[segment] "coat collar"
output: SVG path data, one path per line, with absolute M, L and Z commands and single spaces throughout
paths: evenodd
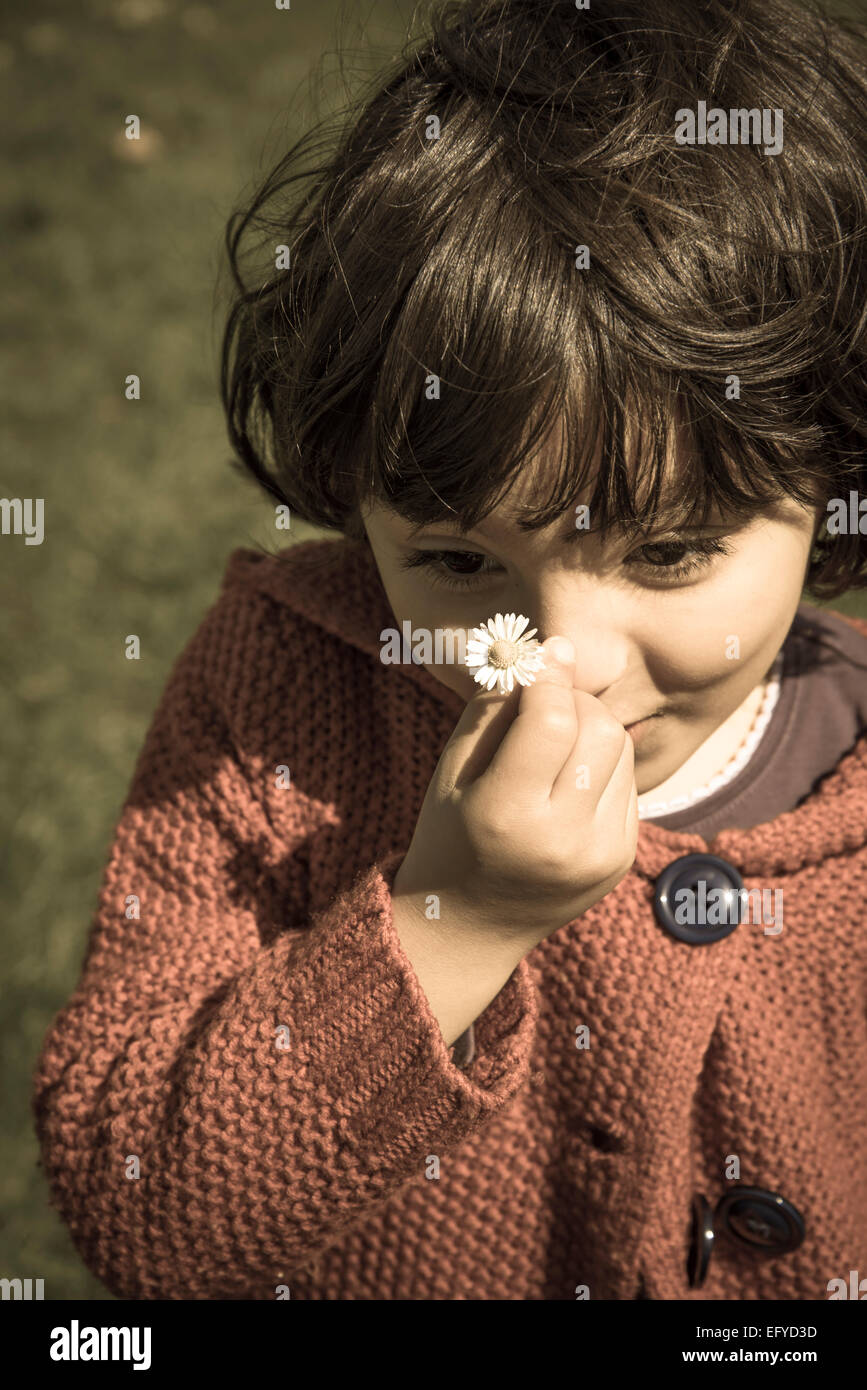
M 343 539 L 302 541 L 273 554 L 241 548 L 231 553 L 225 578 L 248 583 L 294 611 L 299 616 L 381 663 L 382 633 L 385 629 L 399 630 L 370 548 L 362 543 Z M 390 665 L 388 670 L 415 683 L 458 717 L 466 705 L 463 699 L 436 680 L 422 665 L 410 663 Z

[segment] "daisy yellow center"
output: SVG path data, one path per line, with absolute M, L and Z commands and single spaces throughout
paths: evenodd
M 488 654 L 488 663 L 495 668 L 504 669 L 508 667 L 518 658 L 518 647 L 517 643 L 503 639 L 498 639 L 491 644 Z

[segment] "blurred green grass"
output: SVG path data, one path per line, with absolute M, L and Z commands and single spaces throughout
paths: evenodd
M 216 595 L 229 552 L 238 545 L 274 544 L 273 515 L 266 500 L 231 473 L 218 391 L 220 314 L 213 301 L 226 217 L 310 120 L 308 81 L 338 45 L 350 44 L 349 75 L 362 75 L 400 48 L 411 5 L 296 0 L 290 12 L 233 0 L 191 6 L 148 0 L 55 1 L 27 14 L 0 16 L 0 70 L 7 157 L 0 209 L 7 277 L 0 497 L 44 497 L 46 537 L 41 547 L 7 536 L 0 550 L 0 741 L 7 791 L 2 808 L 2 877 L 7 904 L 6 976 L 0 1009 L 6 1088 L 0 1155 L 0 1275 L 44 1278 L 47 1298 L 111 1299 L 83 1266 L 61 1221 L 49 1206 L 29 1110 L 32 1068 L 48 1024 L 76 984 L 104 863 L 138 752 L 170 668 Z M 117 141 L 129 113 L 139 114 L 146 139 L 136 162 Z M 867 617 L 867 595 L 850 595 L 830 606 Z M 123 399 L 124 378 L 133 371 L 143 379 L 140 403 Z M 126 634 L 141 637 L 141 661 L 124 659 Z M 292 540 L 325 533 L 293 521 Z
M 267 499 L 233 475 L 217 387 L 221 313 L 214 296 L 226 219 L 255 181 L 309 124 L 341 99 L 333 52 L 346 41 L 350 78 L 399 50 L 409 5 L 294 0 L 290 12 L 233 0 L 204 5 L 159 4 L 151 0 L 70 4 L 59 1 L 0 15 L 0 69 L 6 161 L 0 207 L 6 278 L 0 497 L 44 497 L 45 541 L 32 547 L 9 535 L 0 547 L 0 748 L 6 789 L 2 809 L 2 878 L 7 906 L 5 979 L 0 1014 L 5 1060 L 4 1121 L 0 1152 L 0 1275 L 44 1278 L 46 1298 L 112 1298 L 83 1266 L 60 1219 L 49 1206 L 29 1110 L 32 1067 L 48 1024 L 77 981 L 104 863 L 135 760 L 169 670 L 216 595 L 229 552 L 239 545 L 278 544 L 323 534 L 293 519 L 291 535 L 275 533 Z M 134 162 L 117 142 L 130 112 L 142 120 L 142 158 Z M 126 661 L 123 638 L 133 632 L 141 638 L 141 660 Z M 315 106 L 311 80 L 319 74 L 334 101 Z M 141 376 L 141 401 L 123 399 L 127 374 Z

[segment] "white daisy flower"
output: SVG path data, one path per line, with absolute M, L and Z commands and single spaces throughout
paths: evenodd
M 472 634 L 466 645 L 465 664 L 470 668 L 477 668 L 473 680 L 491 690 L 498 683 L 500 695 L 513 691 L 515 681 L 526 687 L 534 683 L 536 672 L 545 666 L 540 643 L 532 638 L 536 628 L 525 632 L 529 619 L 512 613 L 505 615 L 499 613 L 487 620 L 486 626 L 472 629 Z

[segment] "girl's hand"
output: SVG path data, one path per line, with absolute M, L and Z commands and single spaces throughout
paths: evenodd
M 423 803 L 409 849 L 394 880 L 394 894 L 438 895 L 442 922 L 454 921 L 527 950 L 595 904 L 620 882 L 635 861 L 639 822 L 632 741 L 622 725 L 594 697 L 573 688 L 574 648 L 565 638 L 551 637 L 543 646 L 546 665 L 531 686 L 518 687 L 506 696 L 483 691 L 471 698 L 438 762 Z

